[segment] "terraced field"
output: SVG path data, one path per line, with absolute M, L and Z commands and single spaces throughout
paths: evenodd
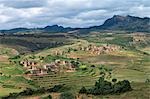
M 131 35 L 123 34 L 108 34 L 94 35 L 92 34 L 87 36 L 81 37 L 79 39 L 71 38 L 66 39 L 68 40 L 61 39 L 66 43 L 60 46 L 55 47 L 41 50 L 41 49 L 31 54 L 19 55 L 19 52 L 15 50 L 10 48 L 6 45 L 0 46 L 0 73 L 2 73 L 0 76 L 0 91 L 3 91 L 3 93 L 0 93 L 0 97 L 8 94 L 12 92 L 19 92 L 27 88 L 36 88 L 43 87 L 48 88 L 52 87 L 56 85 L 63 84 L 65 85 L 63 89 L 61 89 L 59 93 L 55 93 L 60 95 L 61 92 L 68 91 L 78 94 L 78 93 L 82 86 L 84 86 L 87 88 L 91 88 L 95 83 L 98 79 L 102 70 L 99 70 L 102 66 L 108 70 L 111 74 L 111 78 L 106 79 L 109 81 L 115 77 L 118 81 L 126 79 L 130 81 L 133 91 L 125 93 L 118 95 L 94 96 L 89 96 L 85 95 L 86 99 L 90 98 L 95 99 L 103 98 L 114 99 L 149 99 L 149 91 L 150 87 L 149 83 L 150 77 L 150 65 L 149 44 L 146 40 L 145 46 L 144 44 L 142 49 L 139 44 L 143 44 L 143 42 L 133 45 L 132 39 Z M 49 61 L 40 60 L 39 56 L 45 58 L 51 58 L 47 56 L 51 55 L 55 56 L 55 51 L 65 52 L 59 56 L 70 59 L 71 57 L 75 60 L 79 60 L 82 64 L 75 72 L 67 73 L 50 74 L 37 76 L 35 75 L 29 77 L 25 75 L 25 71 L 22 66 L 17 63 L 19 61 L 23 59 L 30 59 L 35 60 L 41 62 L 41 64 L 45 63 L 49 63 Z M 79 47 L 88 45 L 90 44 L 94 44 L 98 46 L 105 44 L 112 44 L 117 45 L 123 47 L 116 51 L 109 53 L 104 53 L 99 55 L 93 54 L 87 51 L 78 50 Z M 16 56 L 20 55 L 20 57 L 16 63 L 10 63 L 13 59 L 8 58 Z M 32 42 L 31 37 L 27 42 Z M 43 39 L 45 43 L 47 42 L 45 38 L 41 38 Z M 74 50 L 69 51 L 69 49 L 78 49 Z M 25 48 L 30 48 L 31 46 L 27 47 Z M 91 65 L 95 65 L 92 68 Z M 138 46 L 139 47 L 135 47 L 135 45 Z M 7 46 L 6 48 L 3 46 Z M 59 41 L 59 39 L 56 40 Z M 45 93 L 48 94 L 50 93 Z
M 78 90 L 83 86 L 89 87 L 93 85 L 94 85 L 94 83 L 98 78 L 98 76 L 93 76 L 85 74 L 69 73 L 65 74 L 56 74 L 52 75 L 38 76 L 34 76 L 30 77 L 35 81 L 39 83 L 38 84 L 42 87 L 48 88 L 49 87 L 53 87 L 55 85 L 64 84 L 68 87 L 71 87 L 73 89 Z

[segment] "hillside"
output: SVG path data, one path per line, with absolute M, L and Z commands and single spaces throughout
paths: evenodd
M 144 17 L 146 18 L 143 18 L 131 16 L 127 15 L 129 16 L 123 16 L 115 15 L 111 18 L 106 20 L 103 25 L 101 25 L 96 27 L 92 27 L 90 28 L 95 30 L 100 29 L 109 30 L 113 30 L 117 31 L 115 30 L 128 31 L 132 31 L 145 32 L 149 32 L 150 30 L 150 18 Z
M 32 34 L 37 33 L 35 34 L 44 33 L 65 33 L 76 29 L 72 28 L 69 27 L 65 28 L 61 26 L 55 25 L 51 25 L 53 26 L 47 26 L 43 28 L 16 28 L 8 30 L 0 30 L 0 33 L 5 34 Z
M 95 99 L 100 99 L 101 97 L 111 99 L 118 99 L 123 97 L 125 99 L 139 98 L 142 99 L 149 99 L 148 89 L 149 81 L 149 70 L 150 72 L 149 63 L 150 42 L 149 34 L 143 33 L 140 34 L 136 33 L 131 34 L 113 33 L 105 33 L 95 32 L 87 35 L 76 38 L 72 36 L 62 37 L 59 38 L 55 35 L 41 35 L 37 36 L 31 35 L 9 35 L 1 36 L 1 42 L 4 41 L 0 48 L 0 58 L 6 61 L 0 61 L 0 80 L 0 90 L 4 93 L 0 93 L 0 97 L 6 96 L 11 93 L 15 93 L 14 95 L 21 92 L 27 88 L 31 88 L 35 90 L 42 88 L 51 88 L 56 85 L 64 85 L 56 94 L 60 95 L 65 92 L 71 92 L 77 96 L 78 94 L 82 97 L 82 94 L 77 93 L 83 86 L 87 88 L 91 88 L 100 76 L 104 75 L 106 80 L 110 81 L 115 77 L 118 81 L 126 80 L 130 81 L 133 91 L 122 93 L 118 95 L 90 96 Z M 54 97 L 50 91 L 49 93 L 31 94 L 28 96 L 24 96 L 22 98 L 29 99 L 26 97 L 32 97 L 36 96 L 40 99 L 50 94 Z M 21 54 L 22 50 L 28 51 L 24 49 L 17 50 L 22 47 L 17 46 L 22 46 L 26 48 L 31 49 L 38 48 L 33 52 Z M 52 43 L 53 47 L 47 45 L 48 42 L 63 42 L 60 46 L 56 46 Z M 83 97 L 89 97 L 87 94 Z M 23 96 L 19 95 L 18 99 Z M 78 98 L 81 99 L 87 99 L 89 98 Z M 44 44 L 46 46 L 39 47 Z M 9 40 L 11 42 L 4 42 Z M 17 47 L 19 48 L 14 49 L 13 48 Z M 35 46 L 38 45 L 38 47 Z

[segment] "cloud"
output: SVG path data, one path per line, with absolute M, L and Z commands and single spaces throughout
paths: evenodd
M 87 27 L 95 25 L 99 25 L 103 23 L 106 19 L 111 17 L 114 15 L 131 15 L 143 17 L 150 17 L 150 12 L 149 14 L 150 9 L 150 5 L 149 0 L 98 0 L 0 0 L 0 25 L 1 25 L 0 29 L 8 29 L 18 27 L 43 27 L 47 25 L 51 25 L 56 24 L 61 25 L 66 27 L 70 26 L 71 27 Z
M 27 8 L 40 7 L 45 6 L 47 2 L 47 0 L 0 0 L 0 3 L 7 7 L 18 8 L 18 9 L 23 8 Z

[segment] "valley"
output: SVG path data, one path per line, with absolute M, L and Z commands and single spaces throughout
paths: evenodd
M 56 92 L 48 92 L 40 94 L 35 94 L 27 96 L 20 95 L 17 99 L 24 99 L 22 98 L 30 99 L 36 97 L 43 99 L 46 96 L 51 95 L 53 98 L 56 93 L 56 99 L 59 99 L 61 93 L 66 92 L 70 92 L 79 99 L 97 99 L 101 98 L 108 99 L 137 99 L 135 98 L 144 99 L 149 99 L 150 79 L 150 37 L 149 33 L 116 33 L 110 32 L 106 33 L 96 32 L 91 32 L 87 34 L 71 34 L 66 33 L 58 34 L 39 34 L 35 36 L 29 34 L 23 35 L 19 34 L 15 35 L 4 35 L 0 36 L 0 93 L 0 97 L 8 96 L 11 93 L 17 93 L 21 92 L 27 88 L 38 90 L 39 88 L 43 88 L 47 89 L 55 87 L 57 85 L 64 85 Z M 87 88 L 91 88 L 100 77 L 104 77 L 108 82 L 115 78 L 118 81 L 127 80 L 131 83 L 132 91 L 127 92 L 118 94 L 108 95 L 99 95 L 97 96 L 89 94 L 79 94 L 79 90 L 83 87 Z

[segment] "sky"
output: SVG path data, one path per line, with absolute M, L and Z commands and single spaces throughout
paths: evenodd
M 8 29 L 21 27 L 34 28 L 40 27 L 44 27 L 48 25 L 60 25 L 66 27 L 88 27 L 97 25 L 101 25 L 106 19 L 110 18 L 114 15 L 122 15 L 124 16 L 129 15 L 143 17 L 150 17 L 150 0 L 0 0 L 0 29 Z

